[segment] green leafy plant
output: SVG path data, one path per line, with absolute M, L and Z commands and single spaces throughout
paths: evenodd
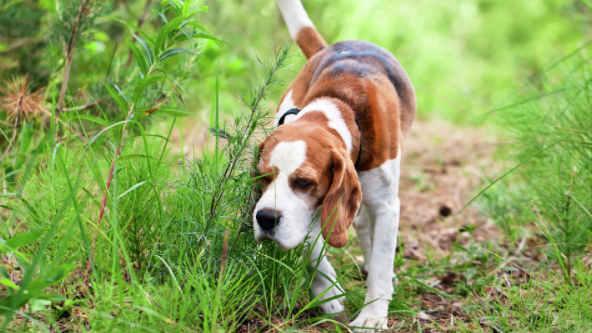
M 559 263 L 567 282 L 571 284 L 572 260 L 588 246 L 592 233 L 592 216 L 590 212 L 592 193 L 592 151 L 591 147 L 592 137 L 592 120 L 589 116 L 591 83 L 591 72 L 586 60 L 580 57 L 578 52 L 574 52 L 547 70 L 545 75 L 532 80 L 518 92 L 515 102 L 496 111 L 515 140 L 511 149 L 517 152 L 511 155 L 520 167 L 514 170 L 524 182 L 525 187 L 518 196 L 509 192 L 510 196 L 538 226 L 551 245 L 549 255 Z
M 47 288 L 54 286 L 62 281 L 77 266 L 70 264 L 62 264 L 50 270 L 46 270 L 39 276 L 35 277 L 37 268 L 43 258 L 43 248 L 35 255 L 19 250 L 30 246 L 34 243 L 40 241 L 43 235 L 51 236 L 51 233 L 44 233 L 44 229 L 33 232 L 19 234 L 8 239 L 0 238 L 0 256 L 15 267 L 19 267 L 22 272 L 22 279 L 19 285 L 14 283 L 5 267 L 0 266 L 0 284 L 6 288 L 7 296 L 0 298 L 0 315 L 5 315 L 5 320 L 2 331 L 5 330 L 12 316 L 16 313 L 20 313 L 19 309 L 23 307 L 26 303 L 31 303 L 31 311 L 36 311 L 56 301 L 63 301 L 66 299 L 60 294 L 46 294 Z M 43 243 L 47 246 L 47 239 Z M 14 270 L 13 266 L 10 271 Z

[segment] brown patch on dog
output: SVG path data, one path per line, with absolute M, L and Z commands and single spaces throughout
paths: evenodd
M 331 171 L 333 175 L 331 186 L 323 201 L 321 214 L 322 232 L 323 236 L 331 246 L 339 248 L 345 246 L 348 242 L 347 230 L 352 223 L 356 215 L 362 199 L 362 193 L 360 184 L 353 163 L 347 154 L 345 150 L 332 149 L 331 154 L 333 167 Z
M 261 156 L 257 167 L 260 175 L 270 174 L 260 179 L 263 191 L 267 189 L 277 174 L 277 168 L 270 163 L 271 154 L 279 142 L 305 141 L 306 145 L 306 157 L 304 163 L 290 175 L 289 182 L 292 191 L 312 208 L 320 206 L 331 185 L 332 177 L 332 162 L 330 154 L 320 154 L 316 152 L 335 149 L 345 149 L 345 144 L 337 138 L 337 133 L 328 126 L 328 118 L 321 112 L 311 112 L 302 116 L 298 122 L 285 124 L 279 127 L 267 137 L 261 145 Z M 294 189 L 294 182 L 301 178 L 311 181 L 312 185 L 306 190 Z
M 306 58 L 309 59 L 323 49 L 327 47 L 327 44 L 322 37 L 314 27 L 303 27 L 298 33 L 296 37 L 296 42 L 299 46 Z
M 403 149 L 403 142 L 416 115 L 416 104 L 413 86 L 398 61 L 386 50 L 365 42 L 352 41 L 339 43 L 323 49 L 314 55 L 307 63 L 286 92 L 292 91 L 292 98 L 295 106 L 301 109 L 317 98 L 333 98 L 350 107 L 346 108 L 337 103 L 353 138 L 351 155 L 353 162 L 357 160 L 359 146 L 359 131 L 355 122 L 356 118 L 361 128 L 362 153 L 356 167 L 356 171 L 369 171 L 397 157 L 399 148 Z

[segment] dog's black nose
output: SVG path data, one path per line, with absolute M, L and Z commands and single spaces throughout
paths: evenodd
M 281 215 L 281 214 L 275 211 L 263 210 L 259 210 L 256 214 L 256 219 L 261 228 L 267 231 L 271 230 L 280 223 Z

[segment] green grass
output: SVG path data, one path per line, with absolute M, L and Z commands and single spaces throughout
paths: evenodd
M 585 45 L 548 68 L 542 75 L 528 82 L 518 90 L 507 106 L 498 108 L 494 114 L 505 127 L 511 144 L 501 149 L 500 154 L 516 166 L 511 173 L 504 173 L 492 190 L 483 193 L 482 208 L 497 221 L 505 235 L 513 240 L 533 234 L 541 244 L 540 252 L 546 257 L 536 265 L 527 265 L 529 274 L 519 282 L 509 279 L 499 281 L 494 285 L 499 291 L 494 299 L 473 308 L 474 316 L 499 331 L 586 332 L 591 329 L 590 304 L 590 280 L 592 273 L 588 259 L 592 232 L 592 200 L 592 147 L 590 107 L 591 69 L 588 56 L 589 46 Z

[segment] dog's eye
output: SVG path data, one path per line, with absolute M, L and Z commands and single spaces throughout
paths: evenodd
M 296 189 L 300 189 L 305 190 L 309 188 L 312 184 L 311 182 L 305 179 L 298 179 L 294 182 L 294 186 Z

